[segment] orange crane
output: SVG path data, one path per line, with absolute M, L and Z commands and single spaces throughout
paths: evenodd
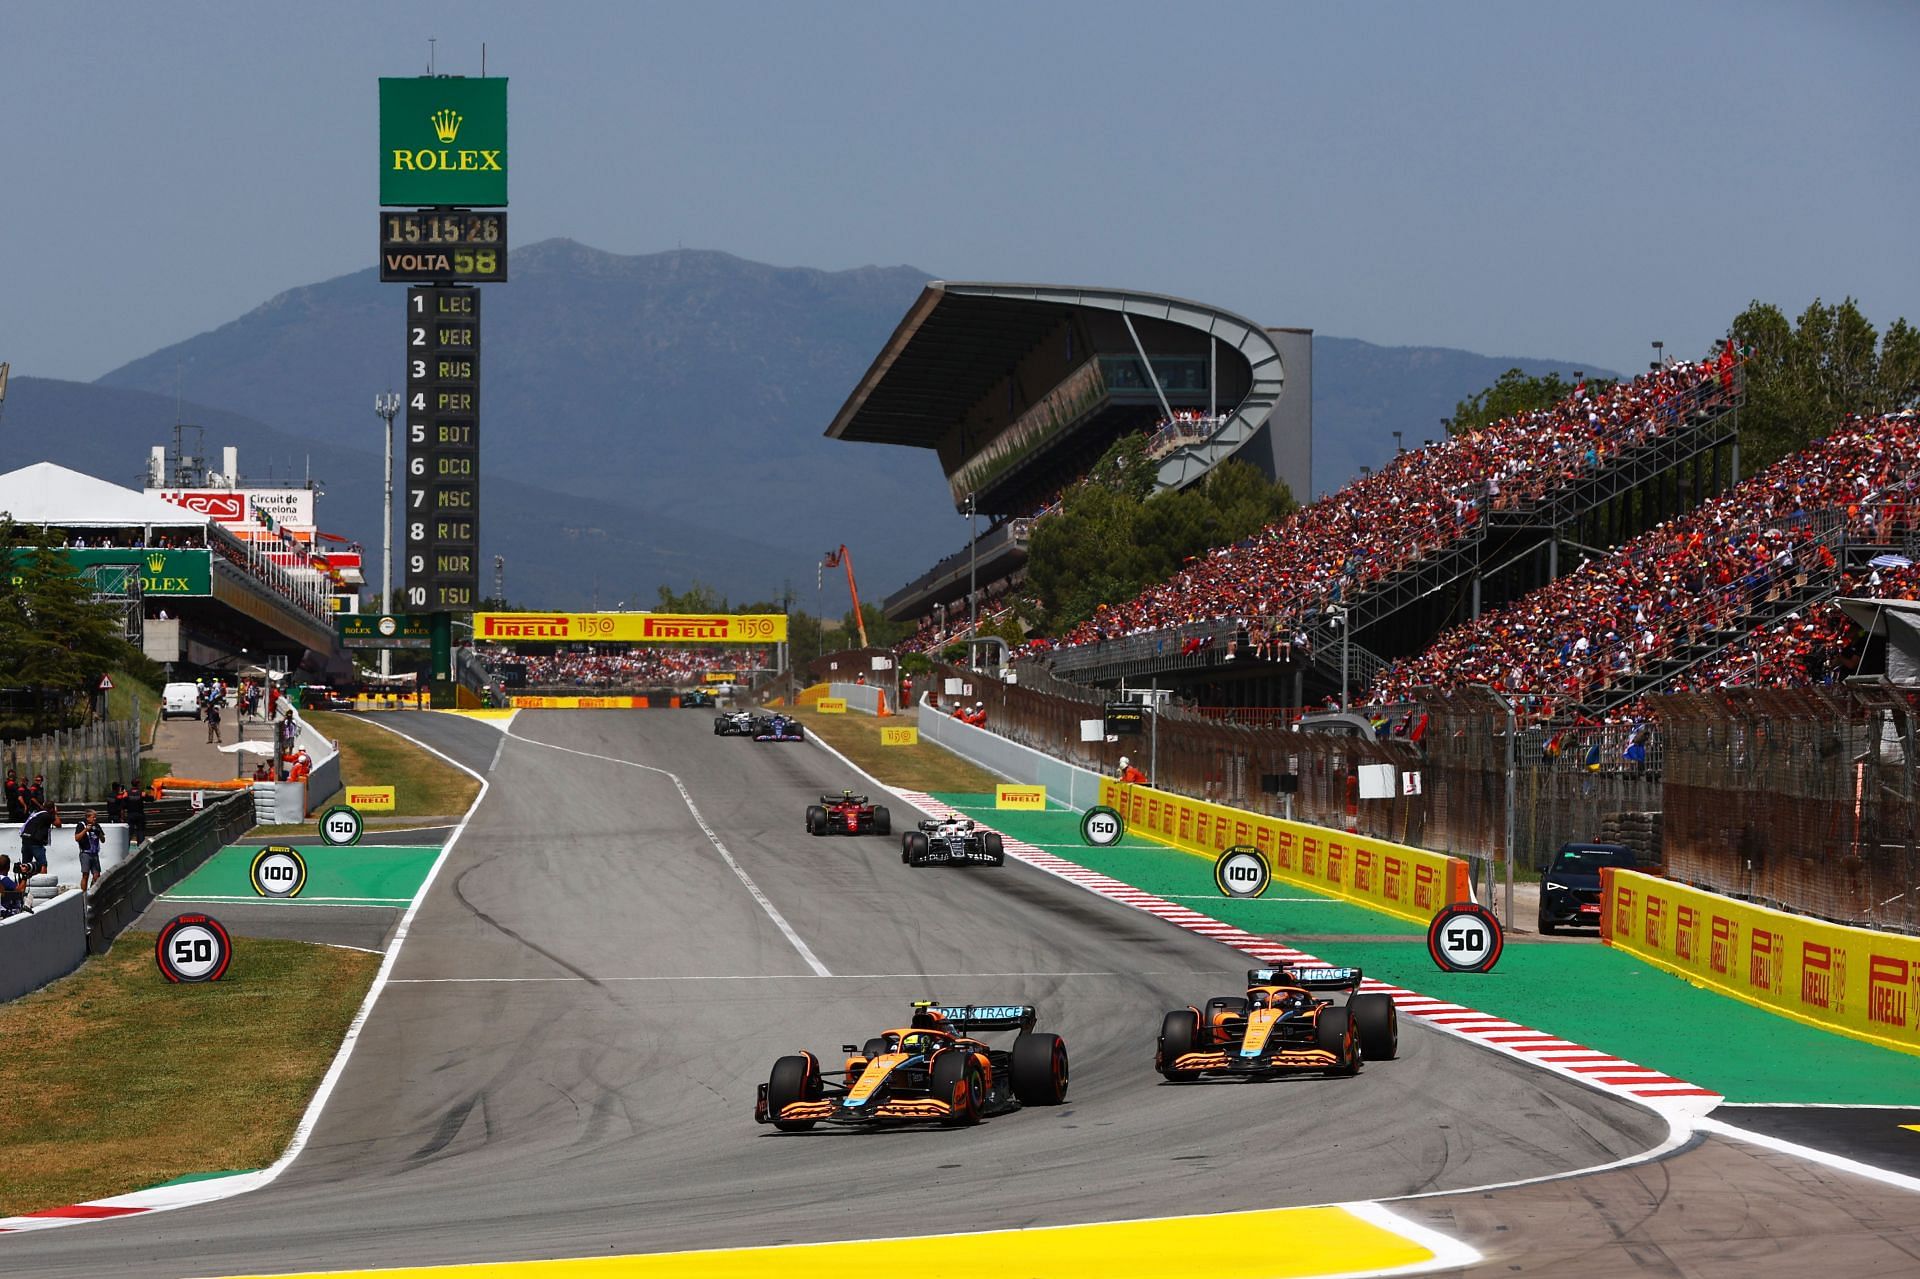
M 822 573 L 826 569 L 844 566 L 846 572 L 860 647 L 869 647 L 850 552 L 843 543 L 836 549 L 826 553 L 819 567 Z

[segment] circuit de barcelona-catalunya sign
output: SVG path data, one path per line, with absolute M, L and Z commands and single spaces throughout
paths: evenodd
M 503 78 L 417 77 L 379 80 L 380 205 L 384 206 L 503 206 L 507 204 L 507 80 Z

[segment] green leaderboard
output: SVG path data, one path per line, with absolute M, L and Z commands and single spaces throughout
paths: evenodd
M 479 443 L 480 295 L 474 287 L 410 287 L 407 304 L 407 384 L 403 514 L 404 598 L 407 609 L 437 612 L 471 610 L 478 599 L 479 527 L 478 465 Z

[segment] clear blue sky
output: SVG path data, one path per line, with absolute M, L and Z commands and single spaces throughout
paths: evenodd
M 782 265 L 912 264 L 942 277 L 1118 284 L 1201 298 L 1261 320 L 1394 344 L 1436 344 L 1636 368 L 1658 337 L 1676 354 L 1698 352 L 1754 296 L 1796 309 L 1816 296 L 1856 295 L 1875 322 L 1920 317 L 1920 118 L 1911 87 L 1920 56 L 1920 4 L 1415 4 L 920 3 L 182 4 L 0 2 L 0 356 L 21 373 L 82 379 L 238 316 L 279 291 L 374 264 L 376 76 L 421 73 L 432 35 L 443 73 L 476 73 L 483 39 L 491 74 L 511 76 L 513 240 L 565 235 L 617 253 L 704 246 Z

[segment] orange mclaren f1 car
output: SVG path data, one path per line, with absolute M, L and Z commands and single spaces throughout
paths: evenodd
M 1266 1077 L 1300 1071 L 1320 1071 L 1333 1075 L 1356 1075 L 1364 1060 L 1389 1060 L 1397 1055 L 1397 1011 L 1389 995 L 1358 993 L 1363 974 L 1359 968 L 1302 966 L 1249 969 L 1245 995 L 1210 998 L 1203 1010 L 1189 1006 L 1164 1015 L 1154 1066 L 1168 1081 L 1185 1082 L 1209 1076 Z M 1343 1006 L 1313 994 L 1317 991 L 1344 991 L 1349 995 Z
M 881 1032 L 863 1045 L 844 1045 L 845 1070 L 823 1072 L 819 1059 L 807 1051 L 782 1057 L 774 1064 L 769 1081 L 759 1087 L 753 1119 L 788 1132 L 807 1131 L 820 1122 L 865 1126 L 921 1120 L 962 1126 L 1027 1105 L 1056 1105 L 1064 1101 L 1069 1083 L 1067 1050 L 1058 1035 L 1034 1032 L 1035 1008 L 1024 1005 L 941 1006 L 916 1000 L 910 1026 Z M 975 1032 L 1018 1031 L 1010 1049 L 993 1048 L 973 1036 Z

